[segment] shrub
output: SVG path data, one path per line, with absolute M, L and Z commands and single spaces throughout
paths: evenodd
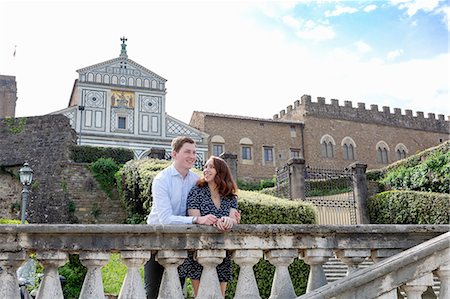
M 87 272 L 87 268 L 81 264 L 78 254 L 69 254 L 69 262 L 63 266 L 59 268 L 59 274 L 65 277 L 66 281 L 64 288 L 63 287 L 64 298 L 78 298 L 80 294 L 84 279 Z
M 91 171 L 92 171 L 95 178 L 104 192 L 108 194 L 111 198 L 112 194 L 112 190 L 116 188 L 115 174 L 119 169 L 119 165 L 111 158 L 100 158 L 89 166 Z
M 370 198 L 368 202 L 368 212 L 371 223 L 378 224 L 446 224 L 450 223 L 450 195 L 437 193 L 408 191 L 387 191 L 378 194 Z
M 92 163 L 96 161 L 101 158 L 109 158 L 113 159 L 116 163 L 120 164 L 124 164 L 128 161 L 134 159 L 134 154 L 132 150 L 124 148 L 97 147 L 89 146 L 81 146 L 77 145 L 71 147 L 70 159 L 75 162 L 82 163 Z

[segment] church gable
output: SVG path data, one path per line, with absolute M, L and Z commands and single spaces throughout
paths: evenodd
M 121 57 L 110 60 L 91 66 L 78 70 L 79 76 L 79 82 L 89 82 L 108 85 L 116 85 L 141 88 L 164 91 L 166 79 L 149 70 L 130 59 Z

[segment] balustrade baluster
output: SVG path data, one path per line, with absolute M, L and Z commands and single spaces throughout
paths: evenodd
M 59 267 L 64 265 L 68 258 L 68 253 L 59 251 L 46 251 L 44 252 L 37 252 L 36 255 L 37 259 L 41 262 L 44 267 L 44 275 L 38 292 L 35 299 L 63 299 L 63 293 L 60 279 L 58 271 Z
M 234 262 L 240 266 L 240 269 L 234 299 L 261 299 L 258 288 L 253 269 L 253 267 L 263 256 L 262 250 L 236 250 L 233 254 L 233 258 Z
M 371 251 L 371 257 L 374 262 L 377 263 L 383 260 L 401 252 L 401 250 L 399 249 L 377 249 Z M 395 288 L 379 297 L 376 299 L 394 299 L 403 298 L 403 297 L 400 293 L 399 289 Z
M 440 281 L 440 285 L 439 298 L 441 299 L 450 298 L 450 262 L 439 267 L 436 273 Z
M 304 250 L 304 253 L 302 259 L 310 266 L 310 270 L 309 274 L 307 287 L 306 292 L 307 293 L 324 285 L 328 283 L 324 272 L 323 265 L 329 258 L 333 256 L 333 252 L 329 249 L 324 249 L 317 248 L 313 249 L 308 249 Z
M 197 299 L 201 299 L 222 298 L 220 289 L 220 285 L 217 273 L 216 268 L 222 262 L 226 255 L 226 250 L 197 250 L 196 255 L 196 259 L 203 267 L 199 288 Z
M 184 297 L 182 288 L 178 273 L 178 266 L 182 264 L 187 257 L 187 250 L 163 250 L 158 252 L 156 258 L 159 263 L 164 267 L 164 271 L 160 287 L 160 290 L 158 295 L 158 299 L 174 299 L 178 298 L 183 299 Z
M 142 266 L 150 259 L 151 253 L 150 251 L 120 251 L 121 258 L 125 265 L 128 267 L 126 275 L 120 291 L 118 299 L 145 299 L 146 295 L 143 284 L 142 279 L 139 272 L 139 267 Z
M 105 297 L 102 281 L 101 268 L 106 265 L 109 260 L 109 253 L 101 252 L 80 252 L 80 260 L 83 265 L 87 267 L 87 271 L 80 294 L 79 299 L 104 299 Z
M 289 299 L 297 297 L 294 290 L 288 269 L 288 266 L 293 262 L 294 258 L 299 256 L 298 250 L 290 249 L 283 249 L 279 250 L 271 250 L 266 253 L 266 259 L 268 259 L 270 263 L 276 267 L 272 285 L 271 294 L 269 299 Z
M 338 249 L 340 250 L 336 250 L 336 255 L 341 261 L 345 263 L 348 267 L 347 275 L 357 270 L 358 270 L 358 265 L 363 262 L 366 258 L 370 256 L 371 254 L 370 250 L 366 249 Z
M 3 269 L 0 273 L 0 299 L 20 299 L 19 283 L 16 272 L 19 267 L 25 260 L 27 256 L 23 250 L 18 252 L 0 252 L 0 267 Z
M 406 294 L 408 299 L 422 299 L 422 294 L 427 290 L 428 286 L 432 286 L 433 284 L 433 274 L 429 273 L 412 281 L 408 282 L 404 285 L 402 287 Z

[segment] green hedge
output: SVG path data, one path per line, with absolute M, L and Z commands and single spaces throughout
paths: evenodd
M 368 212 L 371 223 L 376 224 L 450 224 L 450 195 L 446 194 L 426 192 L 404 191 L 397 191 L 393 190 L 380 193 L 370 198 L 368 202 Z
M 96 161 L 101 158 L 110 158 L 114 160 L 118 164 L 124 164 L 129 161 L 134 159 L 134 154 L 132 150 L 124 148 L 99 147 L 89 146 L 80 146 L 76 145 L 71 147 L 70 159 L 75 162 L 80 163 L 92 163 Z

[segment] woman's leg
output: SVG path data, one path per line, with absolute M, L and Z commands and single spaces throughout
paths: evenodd
M 227 283 L 228 282 L 220 282 L 220 286 L 223 299 L 224 297 L 225 299 L 225 294 Z
M 200 280 L 191 279 L 191 281 L 194 291 L 194 298 L 196 298 L 198 294 L 199 284 L 200 284 Z

